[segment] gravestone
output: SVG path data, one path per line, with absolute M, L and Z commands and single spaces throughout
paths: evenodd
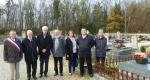
M 109 43 L 109 36 L 111 36 L 107 33 L 106 32 L 105 37 L 107 40 L 107 46 Z
M 131 43 L 133 44 L 131 44 L 133 48 L 138 49 L 138 45 L 137 36 L 135 35 L 134 34 L 131 38 Z

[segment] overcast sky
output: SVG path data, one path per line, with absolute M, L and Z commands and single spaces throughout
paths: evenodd
M 3 4 L 3 6 L 6 2 L 6 0 L 0 0 L 0 4 Z
M 141 0 L 122 0 L 119 1 L 123 2 L 124 1 L 131 2 L 133 2 L 131 1 L 137 2 Z M 5 5 L 8 0 L 0 0 L 0 4 Z M 118 1 L 117 2 L 120 0 L 113 0 L 110 0 L 110 5 L 111 3 L 113 6 L 114 2 Z M 96 3 L 97 1 L 101 1 L 99 0 L 91 0 L 91 3 Z M 18 3 L 18 0 L 14 0 L 15 3 Z M 38 4 L 38 2 L 41 0 L 36 0 Z M 50 0 L 44 0 L 47 1 L 52 1 Z M 23 1 L 25 0 L 21 0 Z M 109 1 L 109 0 L 108 0 L 108 1 Z
M 2 5 L 7 4 L 5 3 L 9 0 L 0 0 L 0 4 L 4 4 Z M 92 4 L 93 3 L 97 1 L 99 0 L 91 0 Z M 14 0 L 14 2 L 18 2 L 18 0 Z M 112 1 L 114 0 L 109 0 Z M 39 0 L 37 0 L 37 1 L 38 1 Z M 47 0 L 45 0 L 45 1 L 46 1 Z

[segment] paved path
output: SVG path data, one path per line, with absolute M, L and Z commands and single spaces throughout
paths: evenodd
M 67 67 L 68 65 L 66 60 L 64 58 L 64 76 L 59 76 L 59 75 L 56 77 L 52 76 L 54 75 L 54 65 L 52 56 L 51 56 L 49 64 L 49 71 L 48 73 L 49 77 L 47 78 L 39 78 L 39 59 L 38 61 L 38 65 L 37 74 L 38 80 L 107 80 L 101 77 L 98 78 L 97 75 L 99 74 L 94 74 L 94 77 L 92 78 L 88 77 L 87 73 L 84 77 L 80 77 L 79 74 L 79 69 L 78 67 L 76 71 L 71 77 L 68 73 L 68 67 Z M 4 62 L 3 59 L 3 47 L 1 44 L 0 49 L 0 80 L 9 80 L 9 64 Z M 26 66 L 24 60 L 24 58 L 20 63 L 20 80 L 27 80 L 26 73 Z

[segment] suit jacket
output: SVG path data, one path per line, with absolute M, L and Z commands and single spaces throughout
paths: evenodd
M 33 61 L 36 61 L 38 59 L 37 46 L 37 42 L 35 37 L 32 37 L 32 41 L 31 41 L 27 38 L 26 38 L 22 41 L 22 45 L 24 54 L 25 60 L 28 64 L 29 61 L 29 63 Z
M 55 52 L 55 38 L 53 38 L 53 44 L 54 42 L 53 47 L 53 52 L 52 52 L 54 57 L 63 57 L 65 54 L 65 43 L 64 39 L 62 39 L 61 37 L 58 39 L 59 43 L 57 50 Z
M 15 42 L 18 46 L 20 49 L 19 51 L 18 48 L 11 43 L 10 44 L 9 40 L 5 40 L 4 43 L 4 54 L 3 52 L 4 57 L 4 61 L 6 61 L 10 63 L 14 63 L 19 62 L 22 58 L 22 49 L 21 40 L 20 40 L 16 38 L 15 37 Z
M 48 33 L 44 39 L 43 33 L 37 36 L 37 40 L 38 50 L 40 51 L 38 51 L 40 55 L 49 56 L 50 54 L 50 50 L 52 50 L 53 46 L 53 41 L 50 35 Z M 43 54 L 42 49 L 46 49 L 46 53 L 44 53 Z

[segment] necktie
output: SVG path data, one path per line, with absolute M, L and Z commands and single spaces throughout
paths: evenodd
M 32 42 L 32 39 L 29 40 Z
M 56 37 L 55 42 L 55 52 L 58 48 L 59 44 L 59 41 Z
M 31 40 L 32 42 L 32 38 L 28 38 L 30 42 Z
M 43 35 L 44 39 L 46 38 L 46 35 Z

